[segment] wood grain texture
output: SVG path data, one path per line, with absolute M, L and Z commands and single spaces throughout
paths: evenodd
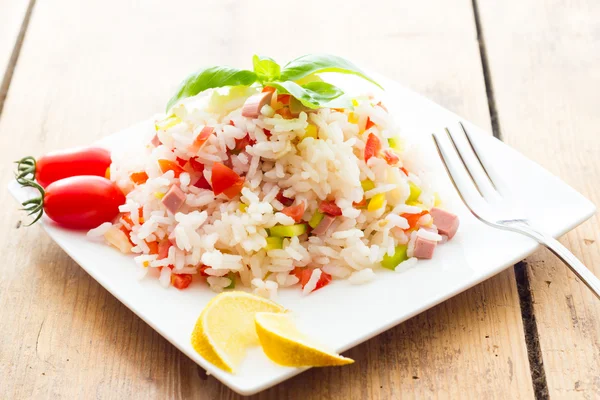
M 310 1 L 291 6 L 284 2 L 180 1 L 165 7 L 161 1 L 61 1 L 37 3 L 0 123 L 0 148 L 5 160 L 30 153 L 40 154 L 51 149 L 84 144 L 159 111 L 182 76 L 202 64 L 225 63 L 247 67 L 254 51 L 285 60 L 304 53 L 323 51 L 339 54 L 397 79 L 488 129 L 489 118 L 470 1 L 450 4 L 444 0 L 420 2 L 385 1 L 371 4 L 367 14 L 359 0 L 330 2 Z M 0 268 L 0 393 L 7 398 L 167 398 L 232 399 L 238 396 L 204 372 L 103 289 L 49 240 L 39 227 L 18 228 L 20 216 L 5 190 L 1 192 L 0 199 L 7 206 L 0 210 L 0 243 L 7 249 L 4 266 Z M 323 399 L 371 398 L 532 398 L 532 388 L 513 270 L 508 270 L 482 284 L 345 353 L 358 362 L 349 367 L 311 370 L 256 397 L 264 399 L 318 398 Z M 2 186 L 11 178 L 10 163 L 0 164 Z M 291 28 L 291 19 L 299 28 Z
M 5 77 L 9 67 L 15 46 L 19 40 L 19 35 L 27 10 L 29 4 L 29 0 L 0 0 L 0 107 L 7 88 Z
M 600 138 L 598 134 L 600 123 L 600 3 L 593 1 L 548 0 L 544 1 L 497 1 L 484 0 L 479 3 L 500 127 L 504 140 L 560 177 L 594 202 L 600 205 L 600 165 L 597 160 L 600 153 Z M 583 284 L 560 261 L 547 251 L 540 251 L 526 260 L 541 348 L 550 397 L 558 399 L 594 399 L 600 397 L 600 303 Z M 596 275 L 600 277 L 600 218 L 596 216 L 561 239 Z

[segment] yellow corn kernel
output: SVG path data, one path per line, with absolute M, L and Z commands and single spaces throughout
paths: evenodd
M 165 193 L 157 192 L 153 194 L 155 195 L 154 196 L 158 199 L 160 200 L 161 199 L 165 196 Z
M 359 118 L 357 114 L 353 112 L 350 112 L 348 116 L 348 122 L 352 124 L 356 124 L 359 122 Z
M 169 116 L 169 117 L 161 121 L 156 122 L 155 125 L 155 130 L 157 131 L 161 130 L 165 130 L 171 127 L 176 125 L 181 122 L 180 118 L 176 116 Z
M 246 210 L 248 206 L 248 205 L 244 203 L 240 203 L 238 207 L 241 212 L 246 212 Z
M 305 131 L 304 138 L 309 137 L 313 137 L 311 138 L 317 139 L 318 135 L 317 132 L 317 128 L 315 125 L 309 124 L 306 129 Z
M 354 107 L 357 107 L 359 104 L 357 100 L 356 99 L 352 99 L 352 103 Z
M 150 263 L 149 265 L 149 261 L 145 261 L 144 260 L 143 265 L 145 268 L 149 267 Z
M 383 207 L 385 200 L 385 194 L 383 193 L 379 193 L 372 197 L 369 202 L 367 208 L 368 211 L 375 211 Z

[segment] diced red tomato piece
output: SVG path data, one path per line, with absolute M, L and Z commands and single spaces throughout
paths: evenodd
M 129 241 L 133 246 L 134 244 L 131 240 L 130 235 L 131 231 L 127 228 L 125 226 L 121 226 L 119 229 L 126 235 Z
M 319 210 L 324 213 L 333 216 L 340 216 L 342 215 L 342 211 L 334 202 L 328 201 L 322 201 L 319 205 Z
M 211 267 L 204 265 L 203 265 L 199 267 L 198 271 L 201 276 L 210 276 L 204 271 L 207 269 Z
M 286 215 L 292 218 L 293 218 L 296 223 L 300 222 L 305 211 L 305 204 L 306 203 L 302 202 L 301 203 L 293 206 L 285 207 L 281 212 Z
M 246 147 L 250 145 L 251 146 L 255 144 L 256 142 L 255 140 L 251 139 L 249 135 L 246 135 L 244 138 L 240 139 L 235 139 L 235 147 L 232 151 L 233 154 L 238 154 L 243 151 L 245 151 Z
M 191 158 L 189 161 L 190 165 L 194 171 L 199 172 L 203 172 L 204 170 L 204 164 L 203 164 L 196 158 Z
M 303 289 L 308 282 L 313 272 L 313 270 L 309 268 L 296 267 L 292 272 L 298 279 Z M 325 286 L 330 283 L 332 279 L 331 275 L 321 271 L 321 275 L 318 281 L 314 290 L 313 291 L 317 290 Z
M 388 165 L 392 165 L 390 166 L 396 165 L 399 161 L 399 157 L 391 150 L 387 149 L 383 151 L 383 156 Z
M 407 219 L 410 228 L 408 229 L 413 229 L 417 227 L 418 219 L 419 221 L 420 217 L 428 213 L 428 211 L 422 211 L 421 213 L 415 214 L 402 214 L 400 215 L 406 219 Z
M 404 174 L 408 176 L 409 173 L 407 169 L 403 167 L 400 167 L 400 169 L 403 173 L 404 171 Z
M 176 160 L 178 164 L 182 167 L 187 163 L 187 160 L 179 158 L 180 157 L 176 157 Z
M 290 103 L 290 95 L 288 94 L 281 94 L 277 96 L 277 101 L 283 104 L 284 105 L 289 105 Z
M 173 274 L 172 277 L 172 283 L 174 287 L 180 290 L 187 288 L 191 283 L 192 279 L 192 275 L 190 274 Z
M 367 206 L 367 202 L 366 198 L 364 198 L 359 202 L 353 202 L 353 206 L 356 208 L 365 208 Z
M 304 288 L 304 287 L 310 278 L 312 271 L 310 268 L 302 267 L 295 267 L 291 274 L 295 275 L 299 280 L 299 282 L 302 288 Z
M 332 278 L 333 277 L 329 274 L 323 271 L 322 271 L 321 275 L 318 281 L 317 282 L 315 289 L 313 291 L 317 290 L 327 285 L 331 282 Z
M 149 254 L 158 254 L 159 250 L 159 243 L 155 241 L 151 242 L 147 242 L 146 240 L 146 243 L 150 249 Z
M 200 163 L 197 158 L 193 158 L 189 160 L 190 164 L 190 165 L 195 172 L 199 172 L 201 174 L 200 175 L 197 181 L 193 183 L 193 186 L 203 189 L 211 189 L 210 185 L 204 176 L 203 172 L 204 170 L 204 164 Z
M 263 129 L 264 133 L 267 138 L 271 137 L 272 135 L 271 131 L 267 129 Z
M 202 146 L 206 143 L 210 136 L 214 133 L 214 129 L 213 127 L 205 126 L 198 135 L 192 144 L 192 145 L 189 146 L 188 150 L 194 153 L 198 152 Z
M 280 115 L 285 119 L 292 119 L 293 117 L 293 116 L 289 108 L 288 107 L 284 107 L 280 109 L 275 112 Z
M 130 178 L 134 184 L 139 185 L 143 184 L 148 180 L 148 176 L 146 172 L 144 171 L 140 171 L 142 172 L 135 172 L 130 175 Z
M 223 193 L 231 199 L 240 193 L 244 184 L 244 179 L 237 174 L 231 169 L 221 163 L 213 163 L 211 182 L 213 191 L 215 195 Z
M 367 130 L 376 125 L 372 122 L 368 116 L 366 123 L 365 131 L 366 130 Z
M 167 258 L 169 250 L 172 245 L 168 239 L 163 239 L 158 243 L 158 247 L 157 251 L 158 257 L 159 260 Z
M 277 200 L 282 204 L 287 207 L 291 206 L 293 203 L 293 199 L 288 198 L 283 195 L 283 191 L 279 191 L 277 195 L 276 196 L 276 200 Z
M 378 137 L 374 133 L 370 133 L 367 140 L 364 151 L 364 159 L 366 163 L 373 156 L 377 157 L 382 148 L 381 143 Z
M 275 92 L 276 88 L 268 86 L 264 86 L 262 90 L 262 92 Z
M 176 162 L 165 159 L 159 159 L 158 162 L 160 168 L 163 173 L 165 173 L 172 170 L 174 173 L 176 178 L 178 178 L 181 173 L 184 172 L 183 168 Z
M 235 121 L 231 120 L 229 121 L 229 125 L 234 126 L 235 126 L 234 122 Z

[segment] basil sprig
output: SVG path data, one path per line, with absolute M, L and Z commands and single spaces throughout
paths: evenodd
M 317 74 L 328 72 L 348 74 L 352 74 L 367 80 L 381 88 L 379 84 L 369 77 L 356 66 L 343 58 L 331 55 L 321 54 L 310 54 L 298 58 L 286 64 L 283 68 L 271 58 L 255 55 L 253 59 L 253 71 L 245 70 L 222 66 L 216 66 L 202 69 L 187 77 L 180 85 L 177 91 L 167 104 L 167 111 L 180 100 L 194 96 L 208 89 L 231 86 L 250 86 L 257 83 L 263 86 L 271 86 L 277 88 L 278 92 L 289 94 L 295 98 L 304 106 L 311 109 L 316 109 L 322 107 L 350 107 L 349 101 L 340 100 L 344 92 L 339 88 L 329 83 L 312 79 Z M 300 80 L 308 83 L 298 84 Z

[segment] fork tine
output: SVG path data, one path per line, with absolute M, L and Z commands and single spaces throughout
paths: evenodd
M 481 210 L 484 201 L 470 177 L 461 160 L 457 159 L 453 160 L 449 153 L 444 147 L 444 145 L 435 132 L 432 136 L 439 155 L 450 178 L 450 179 L 462 200 L 472 213 L 479 217 L 479 213 L 475 210 Z M 458 154 L 454 156 L 458 159 Z
M 502 195 L 506 195 L 507 191 L 506 187 L 503 181 L 495 174 L 493 170 L 488 168 L 481 158 L 479 154 L 482 153 L 478 150 L 478 146 L 474 142 L 471 135 L 462 122 L 459 122 L 462 130 L 470 146 L 473 153 L 477 159 L 487 177 L 496 191 Z
M 462 124 L 460 124 L 462 129 L 465 134 L 466 141 L 469 143 L 469 146 L 459 144 L 455 134 L 454 134 L 446 127 L 446 131 L 455 150 L 481 195 L 489 201 L 493 201 L 498 200 L 499 196 L 490 178 L 482 164 L 480 159 L 475 152 L 475 149 L 470 139 L 467 135 L 466 130 Z

